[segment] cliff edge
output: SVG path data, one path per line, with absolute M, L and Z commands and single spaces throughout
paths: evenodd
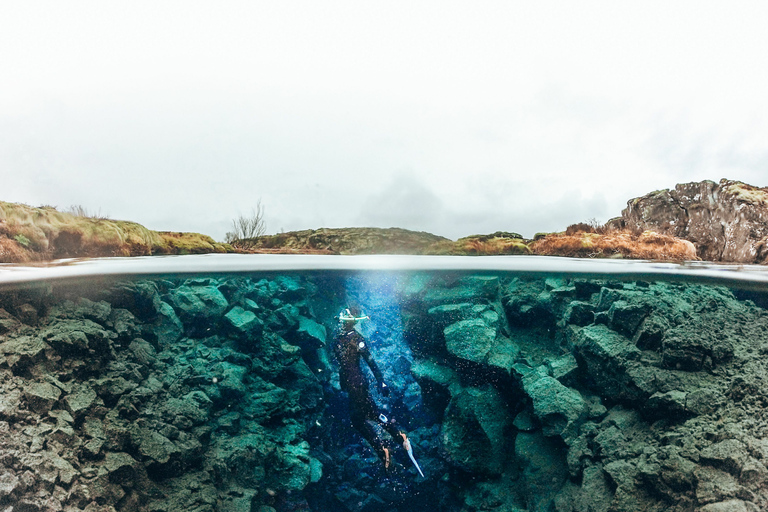
M 697 254 L 703 260 L 735 263 L 762 264 L 768 263 L 768 188 L 759 188 L 737 181 L 722 179 L 718 183 L 707 181 L 679 184 L 673 189 L 660 190 L 628 201 L 627 208 L 622 211 L 622 216 L 612 221 L 613 226 L 635 232 L 648 230 L 688 240 L 695 245 Z

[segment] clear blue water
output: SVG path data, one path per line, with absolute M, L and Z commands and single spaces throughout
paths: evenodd
M 0 509 L 18 510 L 381 511 L 443 510 L 454 511 L 762 510 L 768 507 L 768 426 L 765 355 L 768 351 L 768 277 L 767 268 L 533 257 L 265 256 L 201 256 L 63 261 L 41 267 L 0 266 Z M 362 340 L 388 388 L 386 395 L 364 358 L 347 361 L 335 347 L 344 343 L 342 315 L 351 306 L 369 318 L 355 324 L 354 347 Z M 362 370 L 363 382 L 352 382 L 340 367 L 346 362 Z M 406 434 L 419 470 L 402 445 L 399 433 Z

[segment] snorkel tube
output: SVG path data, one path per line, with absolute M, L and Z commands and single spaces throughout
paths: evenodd
M 359 322 L 365 320 L 369 320 L 370 318 L 369 316 L 365 315 L 357 317 L 348 309 L 346 309 L 340 313 L 338 318 L 341 323 L 352 322 Z

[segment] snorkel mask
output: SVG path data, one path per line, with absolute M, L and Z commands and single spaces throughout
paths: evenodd
M 366 315 L 360 316 L 356 316 L 351 312 L 349 308 L 343 310 L 339 315 L 339 323 L 353 322 L 357 322 L 356 323 L 361 321 L 371 319 Z

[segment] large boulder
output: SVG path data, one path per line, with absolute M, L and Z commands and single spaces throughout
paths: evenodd
M 507 457 L 510 439 L 508 430 L 513 420 L 502 397 L 492 386 L 488 385 L 481 388 L 464 388 L 455 392 L 446 410 L 442 430 L 443 446 L 450 462 L 466 470 L 490 474 L 501 474 Z
M 226 310 L 228 306 L 228 302 L 222 293 L 213 285 L 208 284 L 204 285 L 183 285 L 173 290 L 170 295 L 170 299 L 174 308 L 182 320 L 205 320 L 220 317 Z
M 759 188 L 740 182 L 723 179 L 718 183 L 708 181 L 679 184 L 673 189 L 660 190 L 629 201 L 618 224 L 629 229 L 639 231 L 649 230 L 689 240 L 696 246 L 697 255 L 704 260 L 749 263 L 764 263 L 768 261 L 768 188 Z

